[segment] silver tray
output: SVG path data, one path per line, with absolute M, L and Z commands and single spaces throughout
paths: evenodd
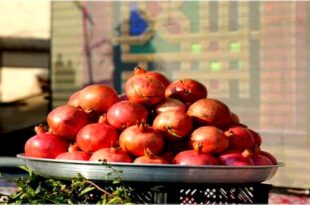
M 143 182 L 171 182 L 194 183 L 247 183 L 262 182 L 272 178 L 276 173 L 278 168 L 285 165 L 282 162 L 277 165 L 259 166 L 213 166 L 183 166 L 167 164 L 168 165 L 155 165 L 120 163 L 110 163 L 111 167 L 116 170 L 123 171 L 120 175 L 114 172 L 111 172 L 111 168 L 98 162 L 80 161 L 59 160 L 27 157 L 20 153 L 17 157 L 23 159 L 26 165 L 31 168 L 34 173 L 47 178 L 64 179 L 70 179 L 74 177 L 79 173 L 83 175 L 87 179 L 100 181 L 113 179 L 120 176 L 122 181 Z M 108 173 L 112 173 L 108 177 Z

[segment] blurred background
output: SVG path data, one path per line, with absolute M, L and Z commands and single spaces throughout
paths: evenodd
M 230 1 L 135 1 L 116 2 L 75 1 L 0 1 L 0 11 L 2 16 L 0 20 L 0 121 L 1 146 L 1 156 L 13 156 L 23 151 L 24 142 L 35 133 L 32 130 L 34 125 L 45 122 L 48 111 L 53 108 L 66 103 L 70 95 L 77 90 L 92 83 L 103 83 L 113 86 L 122 94 L 123 84 L 130 75 L 134 67 L 138 64 L 149 70 L 156 70 L 165 74 L 172 80 L 184 77 L 197 79 L 207 86 L 210 98 L 216 98 L 226 103 L 240 118 L 242 123 L 259 132 L 263 138 L 263 149 L 270 151 L 281 161 L 286 162 L 286 167 L 280 169 L 274 178 L 270 181 L 274 186 L 299 189 L 292 192 L 309 196 L 310 180 L 310 163 L 308 151 L 310 147 L 310 79 L 310 43 L 310 2 Z

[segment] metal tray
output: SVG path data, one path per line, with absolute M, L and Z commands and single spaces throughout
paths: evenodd
M 282 162 L 277 165 L 259 166 L 208 166 L 182 166 L 169 164 L 165 165 L 155 165 L 120 163 L 111 163 L 111 167 L 116 170 L 122 171 L 120 176 L 122 181 L 143 182 L 171 182 L 194 183 L 246 183 L 263 182 L 273 177 L 277 171 L 278 168 L 285 165 Z M 98 162 L 79 161 L 59 160 L 27 157 L 20 153 L 17 157 L 23 159 L 26 165 L 32 169 L 34 173 L 47 178 L 66 179 L 70 179 L 74 177 L 79 173 L 88 179 L 101 181 L 106 180 L 111 180 L 119 176 L 116 172 L 111 172 L 111 168 Z M 108 177 L 108 173 L 112 173 Z

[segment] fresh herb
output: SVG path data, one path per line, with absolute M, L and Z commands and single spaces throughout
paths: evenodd
M 79 174 L 70 181 L 44 178 L 34 174 L 28 167 L 20 167 L 28 172 L 28 176 L 20 178 L 16 180 L 18 191 L 10 195 L 5 195 L 0 193 L 0 204 L 76 204 L 127 204 L 132 202 L 132 199 L 130 195 L 130 190 L 120 183 L 120 176 L 121 172 L 112 168 L 112 167 L 104 161 L 103 164 L 108 166 L 112 170 L 107 175 L 108 179 L 112 176 L 118 176 L 111 182 L 107 182 L 99 184 L 89 180 Z

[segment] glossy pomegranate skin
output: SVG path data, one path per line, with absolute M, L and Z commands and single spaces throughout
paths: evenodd
M 119 140 L 119 144 L 122 150 L 126 151 L 132 155 L 137 157 L 145 155 L 144 154 L 144 149 L 148 148 L 149 149 L 155 154 L 157 154 L 162 150 L 164 146 L 164 142 L 162 134 L 151 127 L 147 126 L 143 127 L 142 125 L 134 125 L 125 129 L 121 134 Z
M 118 95 L 116 91 L 111 87 L 106 85 L 100 84 L 94 84 L 88 86 L 81 90 L 80 91 L 79 99 L 80 105 L 84 110 L 89 111 L 94 111 L 100 114 L 106 113 L 108 109 L 115 103 L 119 101 Z
M 254 138 L 254 147 L 252 148 L 259 147 L 260 147 L 262 142 L 262 141 L 261 137 L 259 133 L 251 129 L 248 129 L 248 131 L 250 131 Z
M 101 161 L 105 160 L 108 162 L 115 162 L 130 163 L 132 162 L 132 158 L 125 152 L 123 150 L 116 148 L 113 147 L 109 148 L 102 148 L 98 150 L 93 153 L 90 159 L 90 161 Z
M 200 99 L 206 98 L 207 96 L 207 89 L 204 85 L 197 81 L 192 79 L 181 79 L 173 82 L 166 88 L 165 92 L 165 96 L 171 98 L 180 99 L 183 103 L 187 104 L 191 104 Z
M 90 116 L 82 110 L 77 108 L 66 105 L 62 106 L 60 106 L 56 108 L 49 113 L 47 117 L 47 122 L 49 127 L 52 131 L 53 134 L 73 140 L 75 140 L 77 134 L 79 130 L 90 122 Z
M 202 148 L 201 152 L 204 153 L 218 153 L 222 152 L 228 148 L 229 146 L 229 138 L 225 135 L 223 131 L 213 126 L 202 126 L 193 131 L 190 138 L 191 144 L 193 148 L 199 144 L 201 144 L 203 148 Z
M 165 88 L 170 84 L 170 82 L 166 76 L 158 72 L 152 71 L 147 71 L 144 69 L 138 66 L 135 69 L 134 74 L 136 75 L 140 74 L 144 74 L 152 78 L 154 78 L 158 80 L 163 84 Z
M 187 114 L 193 118 L 198 124 L 205 125 L 213 126 L 217 127 L 221 129 L 225 128 L 231 125 L 231 113 L 229 107 L 225 104 L 218 100 L 208 98 L 210 99 L 201 99 L 192 104 L 188 109 Z
M 230 151 L 225 153 L 224 153 L 219 156 L 218 158 L 221 165 L 234 166 L 246 166 L 255 165 L 253 160 L 249 157 L 244 157 L 241 152 L 237 151 Z
M 189 135 L 193 127 L 193 125 L 192 118 L 185 113 L 186 112 L 172 111 L 168 111 L 160 114 L 154 119 L 153 124 L 153 128 L 159 131 L 163 132 L 166 139 L 174 141 L 183 139 L 188 135 Z
M 24 147 L 25 155 L 25 156 L 30 157 L 45 158 L 49 158 L 53 159 L 58 155 L 67 151 L 69 146 L 69 142 L 62 138 L 53 134 L 49 133 L 41 133 L 32 137 L 27 140 Z
M 276 158 L 270 153 L 266 151 L 261 150 L 259 153 L 259 154 L 267 157 L 272 163 L 272 164 L 277 165 L 278 163 Z
M 89 160 L 91 155 L 88 153 L 81 151 L 75 151 L 73 152 L 68 152 L 62 153 L 58 155 L 57 155 L 56 159 L 61 160 L 78 160 L 87 161 Z
M 75 92 L 70 96 L 68 101 L 67 104 L 67 105 L 78 108 L 79 106 L 80 108 L 79 97 L 80 92 L 78 91 L 77 91 Z
M 118 134 L 116 130 L 116 129 L 109 125 L 102 123 L 92 123 L 94 124 L 89 124 L 83 127 L 78 133 L 76 138 L 76 142 L 79 147 L 84 151 L 90 153 L 94 152 L 101 148 L 106 148 L 117 145 L 118 138 Z
M 230 149 L 242 151 L 246 149 L 252 149 L 254 145 L 254 137 L 248 129 L 243 127 L 237 126 L 233 126 L 235 127 L 231 127 L 227 132 L 226 130 L 225 134 L 230 137 L 229 138 Z
M 125 88 L 126 94 L 128 98 L 130 101 L 142 104 L 149 106 L 152 106 L 164 99 L 165 88 L 163 84 L 158 80 L 147 75 L 143 74 L 138 74 L 140 75 L 135 75 L 129 78 L 126 83 Z
M 172 162 L 174 163 L 172 164 L 187 165 L 192 165 L 196 166 L 205 165 L 218 165 L 218 161 L 213 155 L 209 154 L 198 153 L 197 151 L 191 150 L 187 150 L 179 153 L 175 156 Z
M 137 123 L 146 122 L 148 117 L 148 112 L 146 108 L 142 105 L 137 103 L 131 102 L 127 100 L 125 100 L 114 104 L 108 111 L 107 114 L 107 120 L 109 124 L 118 129 L 124 129 L 130 126 L 137 124 Z
M 185 104 L 179 100 L 171 98 L 166 98 L 158 104 L 155 109 L 156 113 L 159 114 L 163 112 L 172 111 L 186 112 L 187 110 L 187 108 Z
M 259 154 L 260 155 L 255 155 L 251 158 L 253 159 L 255 165 L 273 165 L 273 162 L 267 157 L 263 155 Z
M 168 161 L 164 158 L 161 157 L 151 158 L 147 156 L 140 156 L 142 157 L 137 157 L 133 162 L 133 163 L 138 164 L 170 164 L 169 161 Z

